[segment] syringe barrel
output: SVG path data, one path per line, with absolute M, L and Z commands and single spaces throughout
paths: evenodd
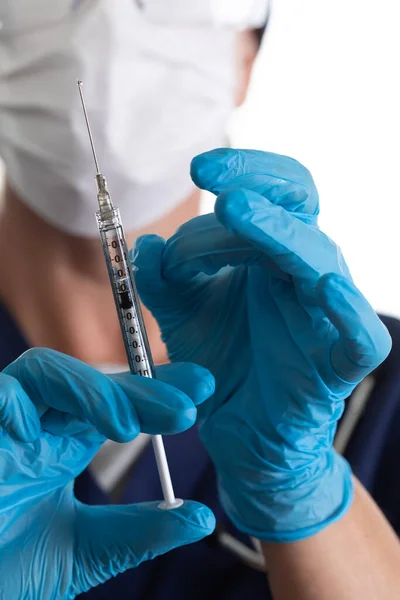
M 104 214 L 99 211 L 96 215 L 99 230 L 104 254 L 107 266 L 124 343 L 130 369 L 133 374 L 151 378 L 155 376 L 154 365 L 144 323 L 131 265 L 129 259 L 126 241 L 118 208 L 113 208 L 108 219 L 104 219 Z

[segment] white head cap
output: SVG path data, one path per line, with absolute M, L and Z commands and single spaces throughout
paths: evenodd
M 13 0 L 0 7 L 0 153 L 4 160 L 9 181 L 20 197 L 38 213 L 57 227 L 75 234 L 89 236 L 97 233 L 94 214 L 96 210 L 91 153 L 76 87 L 76 79 L 83 79 L 85 86 L 85 96 L 100 164 L 107 178 L 115 204 L 120 207 L 125 226 L 129 229 L 141 228 L 172 210 L 190 192 L 189 164 L 193 155 L 222 144 L 226 121 L 232 108 L 234 79 L 233 31 L 245 27 L 247 11 L 236 13 L 237 19 L 232 22 L 232 12 L 224 13 L 222 8 L 228 1 L 176 0 L 121 0 L 117 3 L 106 0 L 41 0 L 32 4 L 31 0 Z M 238 6 L 252 4 L 239 0 Z

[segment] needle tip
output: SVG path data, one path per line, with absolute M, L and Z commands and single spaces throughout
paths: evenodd
M 86 124 L 90 142 L 92 150 L 94 161 L 96 168 L 97 174 L 100 174 L 99 164 L 98 163 L 95 149 L 90 126 L 85 103 L 83 95 L 82 86 L 82 81 L 78 79 L 77 82 L 82 105 L 82 107 Z
M 80 87 L 82 87 L 83 83 L 82 80 L 78 79 L 77 81 L 77 85 Z

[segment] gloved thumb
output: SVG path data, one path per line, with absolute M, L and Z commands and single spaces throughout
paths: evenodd
M 137 566 L 144 561 L 152 559 L 177 547 L 198 541 L 212 533 L 215 527 L 215 517 L 209 508 L 194 501 L 185 501 L 181 507 L 170 511 L 158 509 L 159 502 L 144 503 L 122 506 L 99 506 L 93 507 L 77 503 L 77 538 L 73 587 L 74 593 L 78 595 L 124 571 Z
M 172 316 L 174 323 L 177 314 L 182 316 L 182 303 L 189 303 L 192 307 L 192 299 L 191 286 L 186 282 L 176 282 L 165 279 L 162 273 L 162 259 L 165 248 L 165 240 L 155 235 L 144 235 L 139 237 L 129 255 L 135 276 L 135 282 L 141 299 L 144 304 L 154 315 L 162 329 L 169 321 L 169 316 Z
M 152 234 L 150 235 L 143 235 L 137 238 L 134 247 L 129 251 L 129 256 L 135 275 L 135 281 L 137 286 L 139 283 L 144 295 L 149 295 L 151 299 L 160 292 L 163 293 L 165 285 L 161 275 L 161 262 L 166 240 L 156 235 Z
M 134 247 L 129 251 L 129 256 L 135 275 L 135 281 L 141 300 L 153 313 L 157 313 L 157 309 L 164 311 L 170 295 L 168 282 L 164 280 L 161 271 L 161 263 L 166 241 L 157 235 L 144 235 L 137 238 Z

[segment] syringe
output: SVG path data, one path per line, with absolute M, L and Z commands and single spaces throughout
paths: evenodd
M 84 99 L 82 89 L 82 82 L 78 80 L 78 87 L 96 169 L 96 180 L 99 209 L 96 213 L 97 222 L 105 258 L 122 334 L 130 370 L 132 374 L 150 378 L 155 378 L 154 366 L 132 270 L 129 259 L 125 237 L 118 208 L 114 207 L 107 186 L 106 180 L 100 171 Z M 182 505 L 183 501 L 175 497 L 164 446 L 161 435 L 153 435 L 152 441 L 164 498 L 158 507 L 168 510 L 176 508 Z

